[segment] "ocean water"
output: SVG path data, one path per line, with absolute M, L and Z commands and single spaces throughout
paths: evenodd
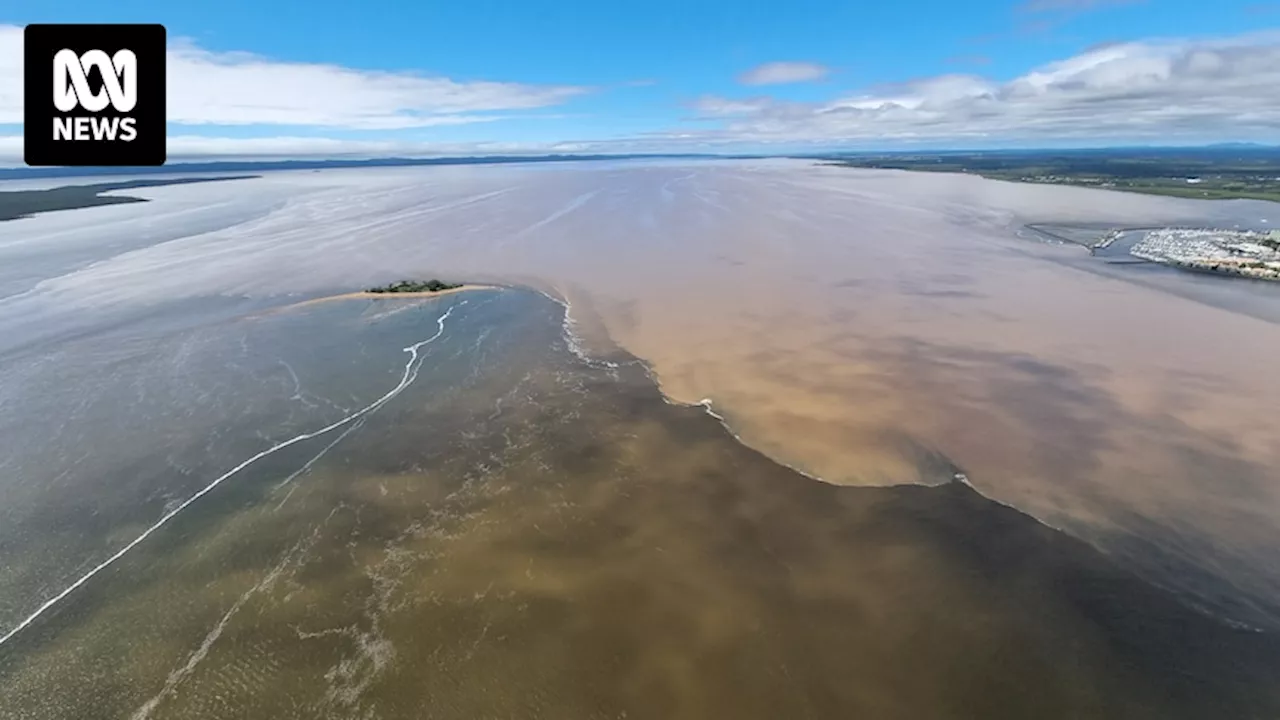
M 1022 225 L 1260 224 L 1276 206 L 1257 202 L 1210 203 L 942 176 L 815 167 L 803 162 L 680 162 L 272 173 L 262 178 L 131 191 L 153 201 L 45 214 L 0 225 L 0 717 L 425 717 L 988 716 L 1273 717 L 1280 606 L 1280 446 L 1275 445 L 1280 288 L 1104 263 L 1076 248 L 1027 241 Z M 411 275 L 509 286 L 425 300 L 304 302 Z
M 741 444 L 706 408 L 674 405 L 660 394 L 647 365 L 619 350 L 592 359 L 579 353 L 562 305 L 534 291 L 501 288 L 423 300 L 356 300 L 258 310 L 171 332 L 147 323 L 145 363 L 129 354 L 127 327 L 66 350 L 63 371 L 92 373 L 99 387 L 77 416 L 84 452 L 101 458 L 139 433 L 158 439 L 110 472 L 59 489 L 62 504 L 4 536 L 10 575 L 45 577 L 52 588 L 91 575 L 0 643 L 0 718 L 419 717 L 693 718 L 698 717 L 1261 717 L 1280 708 L 1280 645 L 1272 635 L 1223 624 L 1138 578 L 1085 544 L 980 495 L 965 484 L 843 489 L 809 480 Z M 942 483 L 958 470 L 944 457 L 919 454 L 920 474 Z M 33 549 L 76 542 L 79 564 L 52 562 Z

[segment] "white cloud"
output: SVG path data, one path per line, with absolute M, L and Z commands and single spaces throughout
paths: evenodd
M 818 64 L 806 62 L 773 62 L 758 66 L 740 75 L 737 80 L 742 84 L 756 86 L 762 85 L 785 84 L 814 81 L 824 78 L 830 72 L 828 68 Z
M 1110 141 L 1190 143 L 1228 139 L 1276 142 L 1280 131 L 1280 31 L 1213 40 L 1171 40 L 1102 44 L 1010 79 L 987 78 L 979 71 L 947 74 L 840 95 L 826 102 L 797 103 L 764 96 L 741 98 L 703 96 L 691 104 L 700 124 L 662 129 L 622 138 L 579 141 L 567 135 L 538 143 L 471 143 L 447 145 L 407 140 L 397 133 L 366 132 L 361 140 L 309 136 L 325 132 L 278 132 L 276 136 L 247 139 L 217 138 L 218 130 L 208 125 L 196 135 L 178 124 L 170 129 L 170 157 L 176 160 L 215 157 L 411 156 L 491 153 L 707 151 L 747 148 L 794 148 L 851 143 L 878 145 L 928 142 L 936 145 L 1105 144 Z M 332 66 L 279 63 L 245 55 L 215 55 L 191 46 L 175 45 L 170 61 L 192 80 L 190 89 L 174 90 L 170 115 L 184 123 L 315 125 L 372 130 L 488 121 L 564 100 L 585 89 L 571 86 L 529 86 L 505 83 L 465 83 L 401 74 L 370 73 Z M 0 25 L 0 123 L 20 123 L 20 30 Z M 18 138 L 0 138 L 0 158 L 20 158 L 21 144 Z
M 768 110 L 773 105 L 773 101 L 766 97 L 743 99 L 729 99 L 716 96 L 702 96 L 691 105 L 702 117 L 719 117 L 754 114 Z
M 966 140 L 976 138 L 1045 140 L 1127 138 L 1280 138 L 1280 33 L 1263 33 L 1221 40 L 1136 42 L 1105 45 L 1002 82 L 973 74 L 950 74 L 874 89 L 823 103 L 790 103 L 760 98 L 742 101 L 706 96 L 695 105 L 705 119 L 720 119 L 725 123 L 720 130 L 702 132 L 704 139 L 763 142 L 910 139 Z
M 169 121 L 183 124 L 316 126 L 348 129 L 385 130 L 477 122 L 496 119 L 483 113 L 540 108 L 555 105 L 588 91 L 585 87 L 566 85 L 537 85 L 482 81 L 463 82 L 405 72 L 382 72 L 350 69 L 334 65 L 283 62 L 244 53 L 214 53 L 186 41 L 171 42 L 167 60 Z M 22 115 L 22 28 L 0 25 L 0 123 L 20 123 Z
M 22 28 L 6 25 L 0 25 L 0 123 L 21 123 L 23 102 L 23 33 Z

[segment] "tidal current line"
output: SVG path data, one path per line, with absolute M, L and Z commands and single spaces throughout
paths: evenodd
M 48 610 L 84 584 L 97 574 L 111 565 L 182 511 L 226 480 L 255 462 L 289 446 L 323 435 L 365 416 L 381 407 L 395 397 L 417 378 L 419 366 L 419 350 L 443 335 L 446 320 L 456 307 L 466 304 L 465 300 L 450 308 L 437 319 L 438 330 L 432 337 L 402 349 L 411 355 L 405 365 L 401 380 L 394 388 L 370 404 L 321 429 L 290 438 L 252 456 L 217 478 L 169 512 L 118 551 L 90 570 L 66 588 L 48 600 L 0 638 L 0 647 L 30 625 Z

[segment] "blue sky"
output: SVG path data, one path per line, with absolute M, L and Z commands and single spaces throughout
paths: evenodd
M 162 22 L 170 31 L 170 148 L 195 154 L 397 154 L 482 151 L 745 150 L 833 147 L 950 147 L 1092 145 L 1136 142 L 1280 141 L 1280 3 L 1167 0 L 998 0 L 865 3 L 818 0 L 660 0 L 638 3 L 471 0 L 466 2 L 242 0 L 187 2 L 44 0 L 1 15 L 0 65 L 0 137 L 20 134 L 20 87 L 13 88 L 21 25 L 31 22 Z

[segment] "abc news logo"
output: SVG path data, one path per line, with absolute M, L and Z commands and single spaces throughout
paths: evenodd
M 136 56 L 131 50 L 122 50 L 109 57 L 102 50 L 92 50 L 80 56 L 70 50 L 62 50 L 54 56 L 53 98 L 57 111 L 70 114 L 79 107 L 89 112 L 101 112 L 109 105 L 120 113 L 129 113 L 137 105 L 137 75 Z M 102 117 L 82 116 L 54 117 L 53 140 L 95 141 L 120 139 L 126 143 L 136 139 L 136 120 L 132 117 Z M 86 67 L 99 70 L 103 80 L 102 90 L 95 94 L 91 90 Z
M 129 166 L 162 165 L 165 160 L 165 28 L 160 25 L 28 25 L 25 30 L 24 159 L 30 165 L 94 166 Z

